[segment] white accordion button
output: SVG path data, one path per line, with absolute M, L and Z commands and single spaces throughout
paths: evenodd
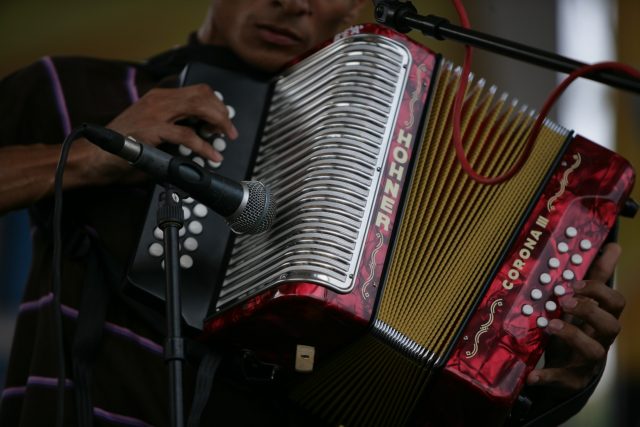
M 197 235 L 201 234 L 203 230 L 203 226 L 201 222 L 199 221 L 193 221 L 189 223 L 188 228 L 189 232 L 190 232 L 195 235 Z
M 198 249 L 198 242 L 195 238 L 191 237 L 187 237 L 189 238 L 186 238 L 183 244 L 183 247 L 187 250 L 192 252 Z
M 162 230 L 158 227 L 155 227 L 153 234 L 156 239 L 163 240 L 164 234 Z
M 543 295 L 542 291 L 539 289 L 533 289 L 531 292 L 531 298 L 536 301 L 541 299 Z
M 547 284 L 551 283 L 552 279 L 550 274 L 546 273 L 542 273 L 539 278 L 539 281 L 543 284 Z
M 583 262 L 583 257 L 579 254 L 574 254 L 571 256 L 571 260 L 572 264 L 577 265 L 581 265 Z
M 215 162 L 211 160 L 207 160 L 207 164 L 208 164 L 210 168 L 215 169 L 219 168 L 220 167 L 222 163 L 220 162 Z
M 567 243 L 565 242 L 560 242 L 557 247 L 559 252 L 563 253 L 567 253 L 569 251 L 569 247 Z
M 181 227 L 178 232 L 179 237 L 181 237 L 185 236 L 186 232 L 186 228 L 185 227 Z
M 530 316 L 532 313 L 533 315 L 534 310 L 532 306 L 528 304 L 526 304 L 522 306 L 521 311 L 525 316 Z
M 191 216 L 191 212 L 190 209 L 184 206 L 182 206 L 183 212 L 183 218 L 184 220 L 188 220 Z
M 547 301 L 545 304 L 545 309 L 550 312 L 552 312 L 556 311 L 557 307 L 557 304 L 553 301 Z
M 561 285 L 558 285 L 554 287 L 554 294 L 557 296 L 561 296 L 565 294 L 566 293 L 566 289 Z
M 194 202 L 194 199 L 192 197 L 188 197 L 184 199 L 183 202 L 187 204 L 190 204 Z
M 562 274 L 563 279 L 570 281 L 574 279 L 575 277 L 575 273 L 571 270 L 564 270 Z
M 221 92 L 217 91 L 214 91 L 215 96 L 221 101 L 225 100 L 224 99 L 224 98 Z
M 201 218 L 205 218 L 208 212 L 208 211 L 205 205 L 198 203 L 193 209 L 194 214 L 198 217 Z
M 193 158 L 192 161 L 202 167 L 206 166 L 205 165 L 205 162 L 203 158 L 197 156 Z
M 162 244 L 155 242 L 157 243 L 152 243 L 149 247 L 149 254 L 154 257 L 161 257 L 164 253 L 164 249 Z
M 189 156 L 192 152 L 192 151 L 189 147 L 182 145 L 180 145 L 178 149 L 179 153 L 183 156 Z
M 547 327 L 549 322 L 545 317 L 538 317 L 536 321 L 538 327 L 543 328 Z
M 565 235 L 570 238 L 576 237 L 578 233 L 576 228 L 574 227 L 568 227 L 565 231 Z
M 213 145 L 212 143 L 214 149 L 220 152 L 222 152 L 226 149 L 227 145 L 226 141 L 222 138 L 216 138 L 215 140 L 214 138 Z
M 182 255 L 180 258 L 179 263 L 180 261 L 180 266 L 185 269 L 190 269 L 193 265 L 193 259 L 191 256 L 187 255 Z
M 580 243 L 580 248 L 585 251 L 590 250 L 592 247 L 592 243 L 587 239 L 583 239 Z
M 557 268 L 560 266 L 560 262 L 558 258 L 553 257 L 548 260 L 548 266 L 551 268 Z
M 235 117 L 236 113 L 236 112 L 235 108 L 229 105 L 226 106 L 228 112 L 229 118 L 229 119 L 233 119 Z

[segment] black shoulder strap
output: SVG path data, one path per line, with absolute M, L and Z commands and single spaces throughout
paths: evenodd
M 536 404 L 536 398 L 532 399 L 533 405 L 529 413 L 519 419 L 513 417 L 508 425 L 509 427 L 513 426 L 526 427 L 544 427 L 556 425 L 560 425 L 576 414 L 584 407 L 597 386 L 604 371 L 603 365 L 599 373 L 586 387 L 570 397 L 554 405 L 546 406 L 543 404 Z
M 117 283 L 117 270 L 107 255 L 94 238 L 90 236 L 91 244 L 87 257 L 87 270 L 79 308 L 76 330 L 73 342 L 72 356 L 74 383 L 78 421 L 78 425 L 84 427 L 91 427 L 93 423 L 93 408 L 91 396 L 92 369 L 98 353 L 102 339 L 107 308 L 111 295 L 110 284 Z
M 187 426 L 190 427 L 199 427 L 202 414 L 208 402 L 216 373 L 222 359 L 222 355 L 214 350 L 209 350 L 204 356 L 200 362 L 197 374 L 196 382 L 192 404 Z

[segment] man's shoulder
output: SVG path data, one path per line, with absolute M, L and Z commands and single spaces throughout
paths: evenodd
M 70 72 L 102 70 L 121 70 L 130 67 L 139 67 L 140 64 L 130 61 L 78 56 L 44 56 L 30 64 L 11 73 L 3 79 L 7 79 L 37 77 L 53 72 Z
M 120 75 L 131 69 L 138 69 L 141 64 L 135 62 L 124 60 L 91 57 L 75 56 L 52 56 L 41 58 L 39 62 L 46 67 L 54 67 L 56 72 L 60 75 L 66 75 L 91 76 L 98 78 L 113 75 Z
M 131 74 L 136 74 L 140 64 L 129 61 L 75 56 L 45 56 L 1 79 L 0 86 L 2 92 L 12 92 L 14 87 L 23 96 L 28 97 L 30 93 L 41 94 L 50 90 L 54 91 L 58 88 L 63 91 L 69 88 L 79 88 L 86 86 L 120 84 L 131 78 Z

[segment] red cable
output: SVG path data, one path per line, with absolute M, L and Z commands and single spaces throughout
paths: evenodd
M 570 84 L 579 77 L 598 71 L 607 70 L 623 72 L 633 77 L 640 79 L 640 71 L 622 63 L 611 61 L 601 62 L 584 66 L 572 72 L 553 90 L 544 104 L 533 126 L 523 151 L 515 164 L 501 176 L 493 177 L 482 176 L 476 172 L 470 164 L 464 151 L 461 134 L 461 118 L 462 106 L 470 71 L 471 57 L 471 47 L 467 45 L 465 49 L 465 55 L 460 84 L 454 101 L 453 114 L 453 143 L 457 158 L 463 169 L 471 178 L 480 183 L 492 185 L 501 183 L 513 177 L 522 167 L 528 159 L 545 118 L 559 97 Z M 464 28 L 469 29 L 470 23 L 465 9 L 461 0 L 452 0 Z

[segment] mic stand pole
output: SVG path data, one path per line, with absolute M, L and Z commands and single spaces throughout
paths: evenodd
M 588 64 L 581 62 L 556 54 L 451 24 L 447 19 L 431 15 L 423 16 L 417 13 L 417 9 L 410 1 L 404 2 L 388 0 L 377 0 L 375 4 L 375 17 L 376 21 L 402 32 L 408 32 L 412 29 L 416 29 L 428 36 L 441 40 L 447 39 L 461 42 L 467 45 L 485 50 L 553 70 L 568 74 Z M 640 81 L 623 74 L 604 70 L 588 74 L 583 77 L 611 86 L 633 92 L 640 93 Z
M 171 427 L 184 427 L 183 388 L 182 376 L 185 357 L 184 350 L 184 341 L 181 335 L 181 308 L 179 252 L 179 229 L 183 226 L 184 217 L 181 198 L 171 185 L 166 185 L 164 191 L 160 193 L 157 214 L 158 227 L 163 231 L 166 304 L 166 317 L 167 327 L 164 351 L 164 359 L 169 369 L 169 379 L 170 411 Z

